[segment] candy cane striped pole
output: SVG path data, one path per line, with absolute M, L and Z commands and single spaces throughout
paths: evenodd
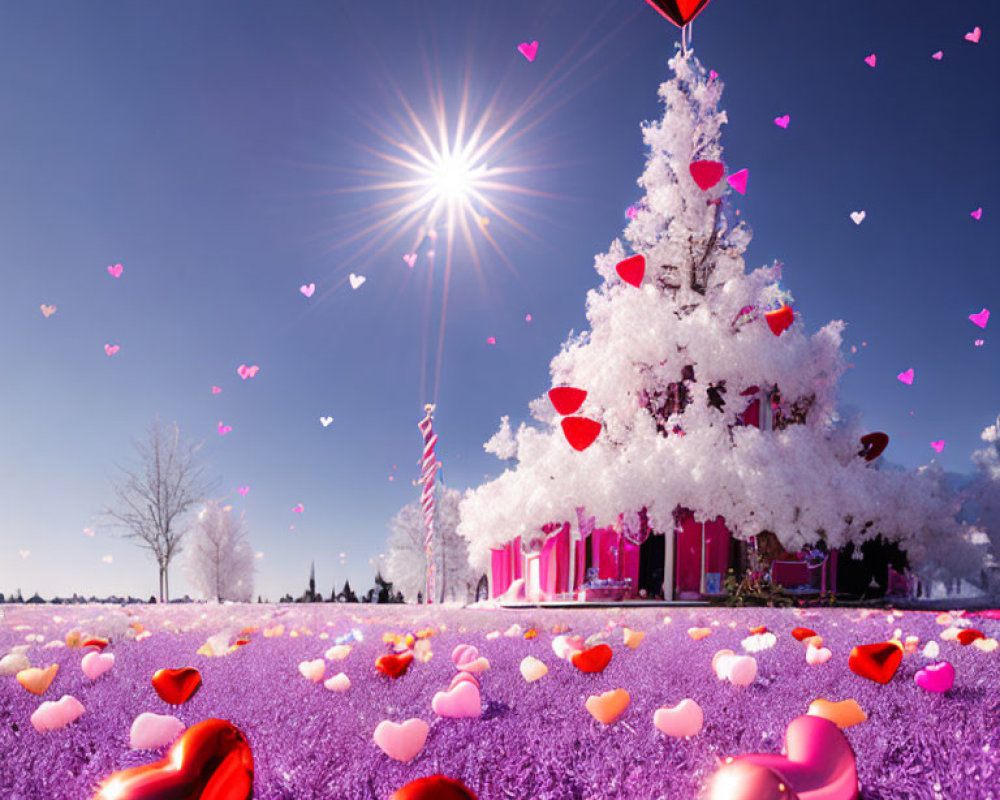
M 417 425 L 423 437 L 423 450 L 420 482 L 423 486 L 421 501 L 426 527 L 425 546 L 426 568 L 426 601 L 429 605 L 434 602 L 437 587 L 436 568 L 434 557 L 434 520 L 436 507 L 435 492 L 435 480 L 437 469 L 440 466 L 436 459 L 435 449 L 438 436 L 434 433 L 432 416 L 435 406 L 430 404 L 424 406 L 425 416 Z

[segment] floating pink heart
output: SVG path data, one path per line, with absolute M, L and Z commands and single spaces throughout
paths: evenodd
M 171 744 L 185 730 L 185 725 L 176 717 L 169 715 L 161 715 L 149 712 L 145 712 L 138 715 L 133 722 L 130 731 L 130 749 L 154 749 Z
M 964 38 L 968 41 L 974 43 L 978 43 L 980 39 L 982 31 L 977 25 L 971 32 L 965 34 Z
M 309 283 L 311 284 L 299 286 L 299 290 L 305 297 L 310 298 L 314 293 L 316 288 L 314 283 Z
M 446 692 L 437 692 L 432 699 L 432 710 L 440 716 L 451 718 L 467 718 L 480 717 L 482 712 L 481 705 L 481 697 L 478 687 L 464 680 Z
M 293 514 L 294 513 L 303 513 L 304 511 L 304 507 L 301 503 L 292 509 Z
M 42 733 L 62 728 L 80 717 L 85 711 L 84 705 L 72 695 L 63 695 L 59 701 L 47 701 L 42 703 L 36 711 L 31 714 L 30 721 L 38 733 Z
M 525 315 L 525 321 L 530 323 L 532 319 L 532 315 L 530 313 Z
M 417 259 L 417 253 L 411 253 L 403 256 L 404 263 L 405 261 L 410 268 L 413 267 Z
M 974 211 L 970 213 L 970 216 L 978 221 L 981 219 L 983 211 L 981 206 Z
M 109 357 L 117 353 L 120 349 L 120 345 L 115 345 L 105 344 L 104 349 L 106 353 Z
M 634 219 L 638 214 L 639 209 L 636 205 L 632 205 L 627 208 L 625 215 L 627 219 Z
M 534 41 L 530 43 L 522 42 L 517 49 L 530 63 L 534 61 L 538 48 L 538 41 Z
M 940 50 L 931 55 L 932 59 L 937 60 L 939 61 L 943 59 L 943 51 L 940 51 Z
M 254 365 L 249 367 L 245 364 L 242 364 L 238 367 L 237 371 L 240 377 L 244 380 L 246 380 L 255 376 L 259 370 L 259 365 Z
M 110 653 L 103 653 L 91 652 L 84 656 L 81 662 L 81 668 L 85 675 L 92 681 L 96 680 L 100 676 L 112 668 L 115 661 L 114 655 Z
M 979 346 L 983 346 L 984 342 L 984 340 L 982 339 L 978 339 L 974 341 L 974 345 L 978 347 Z
M 245 497 L 247 494 L 249 490 L 249 485 L 245 485 L 245 486 L 238 487 L 238 491 L 240 495 Z
M 224 425 L 222 421 L 218 421 L 218 427 L 217 427 L 219 435 L 225 435 L 232 431 L 232 426 Z
M 491 345 L 495 345 L 496 343 L 495 337 L 491 337 L 493 336 L 487 338 L 487 343 Z
M 409 762 L 424 748 L 429 731 L 429 725 L 421 719 L 413 718 L 399 724 L 386 720 L 379 723 L 374 732 L 373 739 L 376 745 L 387 755 L 395 760 L 403 762 Z
M 712 80 L 716 80 L 719 76 L 719 72 L 718 74 L 714 69 L 709 71 L 709 79 Z
M 990 311 L 984 307 L 980 312 L 973 314 L 968 317 L 971 322 L 981 328 L 985 329 L 990 315 Z
M 123 270 L 123 266 L 119 263 L 112 266 L 107 267 L 108 272 L 115 278 L 119 278 L 122 274 Z
M 213 394 L 218 394 L 222 392 L 221 388 L 217 386 L 212 386 L 211 390 Z
M 945 444 L 945 440 L 941 440 L 939 441 L 935 441 L 930 443 L 930 445 L 936 452 L 940 453 L 943 451 Z
M 774 118 L 774 124 L 784 129 L 788 128 L 790 121 L 790 115 L 786 114 L 785 115 Z
M 731 187 L 741 195 L 745 195 L 748 181 L 748 169 L 743 169 L 727 177 L 727 181 Z
M 876 55 L 872 53 L 864 59 L 865 63 L 869 65 L 870 67 L 874 68 L 877 62 Z
M 944 661 L 931 664 L 918 671 L 914 677 L 917 685 L 928 691 L 939 693 L 945 692 L 953 687 L 955 676 L 955 669 L 949 662 Z
M 897 375 L 897 379 L 902 382 L 908 385 L 912 385 L 914 378 L 914 370 L 911 368 Z

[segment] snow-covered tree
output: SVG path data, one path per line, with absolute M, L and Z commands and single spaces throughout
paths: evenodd
M 676 509 L 689 509 L 700 522 L 722 515 L 733 534 L 743 540 L 770 530 L 789 551 L 823 540 L 830 549 L 882 536 L 902 543 L 915 563 L 934 561 L 964 575 L 978 570 L 977 553 L 968 543 L 969 529 L 956 521 L 957 503 L 933 471 L 893 472 L 859 457 L 860 421 L 842 419 L 836 410 L 836 383 L 846 368 L 840 345 L 844 322 L 832 321 L 811 335 L 780 284 L 780 264 L 745 271 L 744 254 L 752 235 L 744 223 L 735 224 L 728 172 L 738 186 L 741 178 L 723 167 L 721 132 L 727 116 L 719 107 L 723 85 L 689 51 L 670 60 L 675 77 L 658 88 L 666 109 L 662 120 L 642 126 L 649 153 L 639 184 L 646 192 L 624 232 L 594 264 L 602 283 L 586 295 L 589 330 L 569 338 L 550 366 L 553 386 L 571 386 L 588 392 L 578 415 L 600 423 L 598 439 L 581 453 L 570 447 L 550 400 L 544 395 L 530 403 L 539 427 L 522 424 L 514 435 L 506 418 L 485 449 L 518 462 L 498 478 L 469 492 L 462 503 L 459 534 L 469 541 L 472 563 L 485 570 L 491 549 L 551 522 L 576 521 L 579 506 L 604 525 L 645 508 L 653 531 L 673 529 Z M 622 261 L 644 256 L 644 273 L 627 273 Z M 748 423 L 747 411 L 760 418 L 760 428 Z
M 467 542 L 456 534 L 459 520 L 458 507 L 462 497 L 459 491 L 439 485 L 436 506 L 435 532 L 436 540 L 435 553 L 438 572 L 440 602 L 447 600 L 465 602 L 478 577 L 469 564 Z M 383 567 L 385 577 L 410 600 L 415 600 L 418 593 L 425 593 L 426 561 L 424 546 L 426 531 L 423 513 L 419 500 L 403 507 L 390 522 L 389 551 Z
M 966 488 L 965 493 L 968 508 L 977 528 L 988 544 L 990 552 L 984 560 L 984 587 L 1000 594 L 1000 415 L 994 424 L 987 427 L 981 432 L 981 439 L 987 444 L 984 448 L 973 453 L 973 461 L 977 468 L 973 479 Z
M 185 544 L 187 578 L 204 599 L 227 600 L 248 602 L 252 599 L 255 567 L 254 553 L 246 537 L 243 517 L 235 518 L 229 506 L 221 507 L 216 501 L 209 501 L 198 515 L 197 523 Z

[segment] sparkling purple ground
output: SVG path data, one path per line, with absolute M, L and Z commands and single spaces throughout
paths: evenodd
M 92 683 L 80 670 L 81 651 L 33 643 L 27 654 L 33 666 L 61 665 L 54 683 L 41 698 L 28 693 L 10 676 L 0 676 L 0 796 L 7 800 L 90 800 L 100 782 L 114 771 L 160 759 L 164 751 L 131 751 L 128 742 L 131 723 L 140 712 L 174 713 L 188 726 L 208 717 L 227 718 L 246 734 L 254 752 L 257 800 L 383 800 L 410 780 L 437 772 L 461 779 L 484 800 L 695 800 L 716 767 L 718 756 L 780 751 L 786 724 L 817 698 L 857 700 L 870 719 L 844 731 L 855 752 L 864 800 L 1000 800 L 1000 654 L 944 640 L 935 613 L 908 612 L 899 619 L 882 610 L 863 620 L 860 610 L 793 611 L 788 609 L 444 610 L 391 606 L 248 606 L 130 607 L 131 618 L 114 607 L 5 607 L 0 626 L 0 656 L 36 633 L 60 641 L 72 629 L 114 637 L 115 667 Z M 912 676 L 929 661 L 918 651 L 907 655 L 894 679 L 885 687 L 858 677 L 846 668 L 851 646 L 889 639 L 896 628 L 925 642 L 934 638 L 957 671 L 955 688 L 941 696 L 918 688 Z M 479 720 L 440 719 L 431 711 L 431 699 L 456 673 L 449 654 L 458 643 L 474 643 L 493 665 L 481 678 L 484 712 Z M 603 674 L 585 675 L 552 653 L 553 626 L 564 624 L 585 637 L 603 630 L 610 619 L 648 633 L 636 651 L 624 647 L 620 629 L 609 636 L 615 655 Z M 725 647 L 742 653 L 740 642 L 756 624 L 777 633 L 777 645 L 757 655 L 760 668 L 756 682 L 745 689 L 718 681 L 710 668 L 713 653 Z M 374 659 L 387 651 L 381 634 L 446 627 L 431 639 L 434 656 L 394 682 L 374 671 Z M 432 726 L 424 750 L 409 764 L 392 761 L 372 743 L 372 731 L 382 719 L 400 720 L 420 716 Z M 353 683 L 347 694 L 336 694 L 300 676 L 298 663 L 322 657 L 335 639 L 357 626 L 366 637 L 345 660 L 326 662 L 326 676 L 345 671 Z M 157 668 L 189 666 L 200 668 L 205 685 L 188 704 L 174 710 L 157 697 L 149 682 Z M 670 739 L 653 728 L 653 712 L 690 696 L 704 708 L 705 729 L 691 740 Z M 65 729 L 38 735 L 28 719 L 42 700 L 54 700 L 71 693 L 86 706 L 86 714 Z M 254 634 L 250 643 L 221 658 L 195 655 L 208 637 L 221 631 L 284 624 L 280 639 Z M 607 727 L 595 721 L 584 708 L 586 697 L 624 687 L 633 701 L 619 721 Z M 835 657 L 823 666 L 807 666 L 804 647 L 789 632 L 800 625 L 820 632 Z M 529 653 L 547 663 L 550 672 L 538 683 L 527 685 L 517 667 Z M 485 636 L 515 624 L 540 631 L 536 639 Z M 989 636 L 1000 637 L 999 620 L 973 617 L 967 622 Z M 143 642 L 125 638 L 128 623 L 138 620 L 154 634 Z M 695 642 L 686 633 L 691 626 L 712 627 L 710 637 Z M 309 628 L 311 635 L 288 636 L 296 628 Z

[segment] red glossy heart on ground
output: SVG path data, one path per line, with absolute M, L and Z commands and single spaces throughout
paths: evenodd
M 643 280 L 645 269 L 645 257 L 640 254 L 625 259 L 619 262 L 616 266 L 616 270 L 619 276 L 627 283 L 638 288 Z
M 220 719 L 209 719 L 192 726 L 184 732 L 161 761 L 117 772 L 104 782 L 94 800 L 252 800 L 254 771 L 251 749 L 244 734 L 230 723 Z
M 102 638 L 91 638 L 82 643 L 81 647 L 96 647 L 101 651 L 109 645 L 109 641 Z
M 879 432 L 872 432 L 861 437 L 862 450 L 858 453 L 868 461 L 872 461 L 882 454 L 887 447 L 889 442 L 889 437 L 885 433 Z
M 710 0 L 646 0 L 647 3 L 659 12 L 663 16 L 679 27 L 683 27 L 689 22 L 707 5 Z
M 769 327 L 775 336 L 780 336 L 783 331 L 790 327 L 794 321 L 794 312 L 792 308 L 784 304 L 781 309 L 765 313 L 765 318 Z
M 817 635 L 817 633 L 810 629 L 802 627 L 797 627 L 792 630 L 792 635 L 796 640 L 800 642 Z
M 882 684 L 888 683 L 896 672 L 903 658 L 903 649 L 891 642 L 857 646 L 853 648 L 849 657 L 849 667 L 851 671 L 860 676 Z
M 475 794 L 460 781 L 438 775 L 434 775 L 413 781 L 390 796 L 389 800 L 478 800 Z
M 571 658 L 572 663 L 582 672 L 595 673 L 602 672 L 610 661 L 614 652 L 607 644 L 599 644 L 592 648 L 574 653 Z
M 702 191 L 706 191 L 717 185 L 724 175 L 724 166 L 721 162 L 706 160 L 692 162 L 689 166 L 689 170 L 692 177 Z
M 601 423 L 582 417 L 566 417 L 561 422 L 562 429 L 567 440 L 575 450 L 582 451 L 586 449 L 595 441 L 601 430 Z
M 375 664 L 376 670 L 394 679 L 398 678 L 405 674 L 413 660 L 413 655 L 409 653 L 401 655 L 384 655 L 377 658 Z
M 551 389 L 548 393 L 549 398 L 558 414 L 565 416 L 575 413 L 581 406 L 587 396 L 587 392 L 584 390 L 566 386 L 568 387 L 558 387 Z
M 975 629 L 967 629 L 960 631 L 957 635 L 957 639 L 961 645 L 968 645 L 976 640 L 985 638 L 985 635 L 981 632 Z
M 159 669 L 152 678 L 152 685 L 161 699 L 172 705 L 181 705 L 189 700 L 198 690 L 202 684 L 202 679 L 199 671 L 195 668 Z

